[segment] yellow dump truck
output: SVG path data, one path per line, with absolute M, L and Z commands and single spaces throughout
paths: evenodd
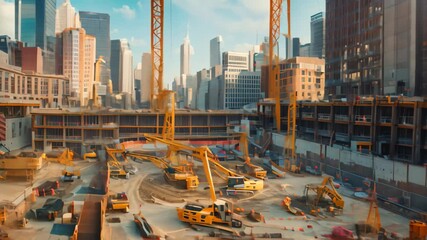
M 111 195 L 108 198 L 108 209 L 113 210 L 121 210 L 126 213 L 129 212 L 129 201 L 127 195 L 123 192 L 121 193 L 119 193 Z

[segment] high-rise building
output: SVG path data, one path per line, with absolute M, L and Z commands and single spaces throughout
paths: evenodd
M 185 74 L 185 75 L 189 75 L 191 74 L 190 67 L 190 55 L 192 54 L 193 50 L 191 44 L 190 46 L 190 41 L 188 33 L 184 39 L 184 41 L 180 48 L 180 75 Z
M 210 40 L 210 67 L 213 67 L 221 64 L 221 44 L 223 41 L 222 35 L 221 37 L 220 35 Z
M 134 75 L 135 93 L 135 103 L 138 105 L 140 105 L 141 101 L 141 95 L 142 91 L 141 87 L 142 75 L 142 64 L 143 63 L 139 62 L 134 70 Z
M 324 96 L 325 76 L 324 71 L 325 65 L 325 61 L 316 57 L 294 57 L 296 58 L 286 59 L 280 63 L 280 89 L 281 97 L 285 98 L 292 92 L 297 92 L 297 100 L 307 100 L 316 101 L 323 100 Z
M 42 49 L 43 59 L 43 70 L 45 73 L 52 74 L 55 72 L 55 32 L 56 0 L 15 0 L 15 9 L 16 39 L 21 40 L 28 47 L 38 47 Z
M 426 49 L 427 31 L 424 26 L 426 18 L 423 10 L 427 8 L 427 3 L 422 0 L 404 0 L 398 1 L 394 0 L 352 1 L 326 0 L 326 36 L 326 71 L 327 93 L 334 95 L 346 95 L 353 101 L 357 95 L 392 95 L 401 94 L 409 96 L 426 96 L 427 85 L 426 68 L 427 64 Z
M 118 93 L 123 93 L 125 92 L 131 94 L 132 98 L 135 99 L 134 88 L 133 62 L 132 52 L 130 48 L 129 42 L 125 39 L 120 39 L 118 40 L 111 40 L 111 78 L 113 85 L 113 92 Z
M 382 78 L 382 50 L 383 46 L 382 29 L 382 25 L 386 24 L 383 20 L 383 0 L 363 1 L 360 0 L 352 1 L 326 0 L 326 43 L 326 93 L 333 95 L 347 96 L 349 100 L 354 99 L 356 95 L 371 95 L 380 94 L 380 86 Z
M 199 71 L 198 71 L 196 77 L 197 75 L 197 90 L 195 102 L 195 108 L 200 110 L 204 110 L 207 109 L 207 103 L 208 95 L 207 97 L 208 91 L 209 82 L 211 79 L 211 71 L 208 69 L 203 69 Z
M 402 0 L 398 1 L 394 0 L 390 1 L 384 1 L 383 14 L 384 23 L 383 30 L 383 44 L 384 48 L 383 55 L 383 94 L 388 95 L 394 95 L 401 94 L 409 96 L 427 96 L 427 30 L 425 26 L 427 18 L 426 16 L 427 4 L 425 0 Z
M 75 10 L 75 8 L 71 6 L 70 0 L 64 0 L 64 1 L 59 7 L 56 11 L 56 28 L 55 33 L 60 33 L 67 28 L 80 28 L 81 24 L 79 15 Z
M 247 53 L 229 52 L 223 52 L 223 73 L 219 81 L 219 98 L 218 109 L 241 109 L 244 105 L 258 101 L 261 96 L 261 89 L 260 84 L 261 72 L 249 72 L 249 56 Z
M 310 57 L 315 57 L 324 58 L 325 56 L 325 16 L 324 12 L 320 12 L 316 14 L 311 16 L 311 38 L 310 53 Z
M 300 56 L 303 57 L 310 57 L 310 52 L 311 44 L 309 43 L 301 45 L 300 44 L 300 49 L 299 47 L 300 52 Z
M 286 59 L 289 59 L 293 57 L 293 41 L 290 41 L 289 38 L 285 38 L 286 54 L 285 53 Z
M 22 67 L 22 55 L 23 43 L 19 41 L 15 40 L 16 41 L 12 41 L 10 37 L 6 35 L 0 35 L 0 51 L 7 53 L 8 57 L 8 63 L 11 65 Z
M 95 37 L 97 42 L 96 47 L 96 58 L 99 58 L 99 56 L 103 56 L 108 66 L 110 66 L 110 18 L 109 14 L 92 12 L 80 11 L 79 14 L 82 28 L 86 29 L 86 33 L 91 35 Z
M 43 65 L 42 52 L 40 48 L 38 47 L 24 47 L 22 50 L 22 55 L 23 59 L 22 64 L 22 70 L 23 72 L 28 71 L 33 72 L 38 74 L 43 73 Z
M 292 53 L 293 57 L 297 57 L 300 56 L 300 46 L 301 46 L 300 42 L 300 38 L 293 38 L 292 41 Z
M 141 60 L 141 103 L 149 103 L 151 98 L 151 87 L 150 82 L 151 84 L 152 68 L 151 53 L 143 53 Z
M 95 37 L 86 34 L 85 30 L 82 28 L 69 28 L 57 35 L 57 41 L 59 46 L 62 46 L 62 49 L 57 48 L 57 57 L 59 65 L 62 65 L 62 73 L 69 78 L 70 82 L 69 86 L 71 98 L 72 99 L 80 103 L 80 106 L 87 106 L 89 100 L 92 96 L 94 75 L 95 52 L 96 46 L 96 41 Z

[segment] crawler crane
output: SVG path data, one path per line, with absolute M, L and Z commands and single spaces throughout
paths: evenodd
M 208 156 L 210 151 L 207 147 L 202 147 L 197 150 L 197 152 L 202 154 L 201 160 L 202 160 L 205 173 L 209 186 L 210 196 L 212 204 L 207 207 L 202 206 L 197 204 L 188 204 L 181 208 L 177 208 L 177 212 L 179 220 L 193 224 L 203 225 L 210 226 L 214 224 L 223 224 L 234 227 L 242 227 L 242 221 L 233 218 L 233 204 L 225 200 L 219 199 L 216 198 L 215 190 L 213 182 L 212 177 L 211 171 L 209 163 L 210 161 Z
M 249 175 L 250 175 L 259 179 L 263 179 L 267 177 L 267 171 L 266 171 L 261 167 L 253 164 L 249 155 L 249 152 L 247 135 L 244 131 L 238 134 L 240 134 L 240 144 L 239 142 L 240 147 L 240 151 L 241 151 L 243 155 L 242 157 L 245 162 L 244 166 L 245 171 L 249 173 Z

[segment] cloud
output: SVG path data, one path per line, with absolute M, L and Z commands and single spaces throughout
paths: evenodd
M 224 34 L 246 34 L 249 32 L 255 32 L 268 33 L 269 23 L 269 1 L 249 0 L 229 1 L 225 0 L 207 1 L 179 0 L 172 3 L 177 6 L 187 13 L 188 15 L 193 16 L 199 19 L 211 19 L 210 24 L 213 24 L 212 28 L 218 29 L 222 29 Z
M 14 16 L 15 18 L 14 6 L 14 2 L 9 2 L 4 0 L 0 0 L 0 35 L 7 35 L 11 37 L 13 40 L 15 37 L 15 22 Z
M 142 1 L 138 1 L 137 4 L 137 5 L 141 10 L 143 8 L 143 4 Z
M 144 47 L 146 44 L 145 40 L 141 38 L 136 38 L 132 36 L 130 40 L 130 43 L 131 47 Z
M 113 11 L 117 13 L 120 13 L 123 17 L 127 19 L 131 19 L 135 18 L 135 10 L 131 8 L 127 5 L 122 5 L 122 7 L 120 8 L 113 8 Z
M 115 34 L 119 33 L 119 30 L 116 28 L 115 28 L 111 30 L 110 34 Z

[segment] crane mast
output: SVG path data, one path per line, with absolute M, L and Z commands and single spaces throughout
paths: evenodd
M 151 49 L 152 71 L 151 80 L 150 84 L 151 92 L 150 103 L 151 109 L 158 109 L 160 105 L 159 102 L 159 93 L 163 88 L 163 49 L 164 15 L 164 0 L 151 0 Z
M 278 80 L 280 72 L 279 67 L 279 62 L 278 49 L 277 51 L 277 55 L 275 50 L 278 46 L 278 42 L 280 35 L 280 19 L 282 8 L 282 0 L 270 0 L 270 6 L 269 41 L 269 73 L 268 96 L 269 98 L 273 98 L 275 102 L 275 118 L 277 130 L 279 133 L 281 129 L 280 103 L 280 85 Z

